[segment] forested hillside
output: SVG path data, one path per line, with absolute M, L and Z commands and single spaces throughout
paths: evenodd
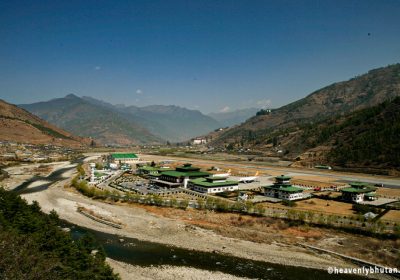
M 299 164 L 308 166 L 322 163 L 337 166 L 355 168 L 372 168 L 395 169 L 400 170 L 400 96 L 392 100 L 384 102 L 378 105 L 345 115 L 322 119 L 317 122 L 304 124 L 288 129 L 277 130 L 263 136 L 255 134 L 249 134 L 246 143 L 256 149 L 273 152 L 280 150 L 286 158 L 294 160 Z
M 74 241 L 69 233 L 62 231 L 60 227 L 61 223 L 55 211 L 48 215 L 41 212 L 39 205 L 35 202 L 30 206 L 16 194 L 0 188 L 0 279 L 22 279 L 26 280 L 35 279 L 46 280 L 69 279 L 73 280 L 80 279 L 120 279 L 105 262 L 105 254 L 103 249 L 97 245 L 91 236 L 86 235 L 79 239 Z

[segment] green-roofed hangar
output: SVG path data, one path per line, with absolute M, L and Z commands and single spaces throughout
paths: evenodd
M 111 153 L 109 156 L 110 162 L 119 163 L 132 163 L 137 162 L 140 160 L 139 156 L 134 153 Z

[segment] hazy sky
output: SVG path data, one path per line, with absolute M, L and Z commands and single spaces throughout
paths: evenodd
M 195 0 L 171 1 L 167 0 L 155 1 L 148 0 L 140 1 L 77 1 L 36 1 L 0 1 L 0 98 L 12 103 L 30 103 L 64 96 L 70 93 L 95 97 L 116 104 L 141 105 L 160 104 L 174 104 L 207 112 L 257 106 L 277 107 L 301 98 L 315 90 L 337 81 L 346 80 L 374 68 L 400 62 L 400 1 L 333 0 L 329 1 L 281 1 L 241 1 Z

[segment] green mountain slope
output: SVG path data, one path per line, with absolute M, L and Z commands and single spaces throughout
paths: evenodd
M 352 167 L 366 167 L 395 168 L 400 169 L 400 96 L 393 100 L 385 102 L 377 106 L 361 110 L 353 113 L 348 116 L 333 119 L 329 122 L 315 125 L 304 130 L 304 135 L 317 135 L 309 145 L 316 147 L 323 146 L 330 146 L 331 148 L 326 154 L 326 161 L 334 165 Z

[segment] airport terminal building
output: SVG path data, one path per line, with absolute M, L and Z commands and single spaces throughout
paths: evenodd
M 201 171 L 199 167 L 195 167 L 188 163 L 184 164 L 184 165 L 176 167 L 175 170 L 161 172 L 161 173 L 158 179 L 150 180 L 155 184 L 162 187 L 182 187 L 187 188 L 189 180 L 199 178 L 203 178 L 207 177 L 211 175 L 210 173 Z
M 303 189 L 298 187 L 292 186 L 290 182 L 291 177 L 282 175 L 280 176 L 275 177 L 275 182 L 273 185 L 269 186 L 264 186 L 264 194 L 269 197 L 278 198 L 284 200 L 297 200 L 302 199 L 304 198 Z
M 229 181 L 225 179 L 227 178 L 221 177 L 217 177 L 209 176 L 209 177 L 193 179 L 189 181 L 188 186 L 188 188 L 198 192 L 211 194 L 215 193 L 238 190 L 238 186 L 239 182 L 237 181 Z

